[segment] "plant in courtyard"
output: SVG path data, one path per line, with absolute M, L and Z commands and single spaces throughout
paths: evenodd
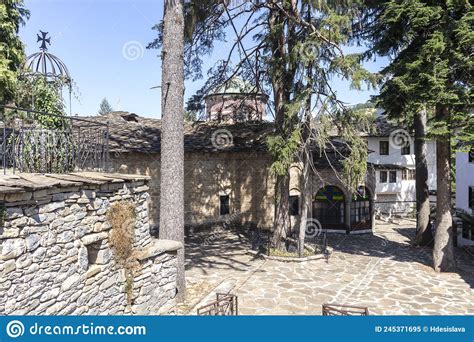
M 359 37 L 369 43 L 368 58 L 375 54 L 390 56 L 392 60 L 389 66 L 383 70 L 384 78 L 379 99 L 384 109 L 395 116 L 400 114 L 423 113 L 426 109 L 434 112 L 428 135 L 437 140 L 437 202 L 435 244 L 433 252 L 433 266 L 436 271 L 448 271 L 455 266 L 453 247 L 453 234 L 451 210 L 451 143 L 453 139 L 472 146 L 474 139 L 474 123 L 472 112 L 472 82 L 473 66 L 472 57 L 474 42 L 472 31 L 474 20 L 473 5 L 468 0 L 454 1 L 432 1 L 428 2 L 419 0 L 405 1 L 384 0 L 386 1 L 364 1 L 364 16 L 362 21 L 356 26 L 360 28 Z
M 1 39 L 0 46 L 0 104 L 6 104 L 14 99 L 18 72 L 25 58 L 24 51 L 24 46 L 18 35 L 20 25 L 25 25 L 25 19 L 29 18 L 29 11 L 24 8 L 24 2 L 21 0 L 10 0 L 0 2 L 0 35 Z
M 112 227 L 110 235 L 110 241 L 112 248 L 115 261 L 123 268 L 125 279 L 125 289 L 129 306 L 132 302 L 133 298 L 133 281 L 134 275 L 137 265 L 137 260 L 133 259 L 134 236 L 134 232 L 136 220 L 135 206 L 133 203 L 125 201 L 120 201 L 111 205 L 107 212 L 106 217 Z
M 39 114 L 35 115 L 35 121 L 39 122 L 44 128 L 51 129 L 65 129 L 68 122 L 65 118 L 65 104 L 61 93 L 66 81 L 59 78 L 52 80 L 48 79 L 41 75 L 35 75 L 37 76 L 20 77 L 18 83 L 15 101 L 17 105 L 22 108 L 31 108 L 37 111 L 56 115 L 54 116 L 43 115 Z M 21 112 L 16 116 L 27 120 L 32 118 L 24 117 Z
M 42 76 L 20 77 L 18 82 L 15 101 L 18 107 L 32 108 L 41 113 L 35 113 L 18 110 L 7 110 L 5 116 L 14 128 L 18 122 L 21 126 L 9 139 L 9 144 L 14 148 L 17 167 L 24 172 L 48 172 L 61 173 L 73 171 L 74 165 L 74 155 L 75 147 L 70 120 L 64 114 L 64 103 L 61 92 L 66 81 L 59 79 L 49 80 Z

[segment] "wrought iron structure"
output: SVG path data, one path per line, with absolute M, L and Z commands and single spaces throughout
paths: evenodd
M 67 67 L 61 59 L 54 55 L 48 52 L 48 48 L 47 45 L 51 45 L 51 39 L 48 35 L 48 32 L 40 31 L 41 35 L 37 34 L 37 42 L 41 42 L 40 51 L 32 54 L 28 56 L 26 61 L 22 68 L 21 77 L 35 81 L 37 77 L 43 77 L 49 82 L 61 80 L 63 86 L 67 86 L 69 97 L 69 114 L 72 115 L 72 86 L 73 84 L 71 76 Z M 36 99 L 32 98 L 33 107 Z
M 230 294 L 225 294 L 217 293 L 216 297 L 217 300 L 214 302 L 204 306 L 197 309 L 197 315 L 206 316 L 234 316 L 238 315 L 238 299 L 236 295 Z
M 51 45 L 51 38 L 47 36 L 48 32 L 40 31 L 41 35 L 37 34 L 37 42 L 41 42 L 40 51 L 29 56 L 25 64 L 24 71 L 22 75 L 27 76 L 34 76 L 39 75 L 44 76 L 49 79 L 54 79 L 61 78 L 67 83 L 71 83 L 72 80 L 67 67 L 58 57 L 48 52 L 47 44 Z
M 355 306 L 351 306 L 335 304 L 323 304 L 322 309 L 322 315 L 325 316 L 369 316 L 369 311 L 367 307 Z
M 89 119 L 65 116 L 9 106 L 2 106 L 0 108 L 0 143 L 3 173 L 11 172 L 64 173 L 82 170 L 107 171 L 109 156 L 109 129 L 108 124 Z

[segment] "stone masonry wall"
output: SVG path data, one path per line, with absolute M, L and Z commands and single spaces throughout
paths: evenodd
M 185 219 L 187 225 L 196 225 L 215 222 L 221 220 L 230 220 L 236 223 L 251 224 L 261 228 L 269 228 L 273 226 L 274 206 L 274 178 L 270 173 L 271 158 L 268 153 L 258 152 L 243 152 L 223 153 L 187 152 L 185 156 L 184 174 L 185 182 Z M 111 154 L 111 167 L 117 172 L 150 176 L 150 215 L 152 224 L 158 225 L 159 221 L 160 161 L 160 154 L 138 153 Z M 230 195 L 230 217 L 224 218 L 219 216 L 219 195 Z
M 149 234 L 148 193 L 148 178 L 88 173 L 51 177 L 36 175 L 20 175 L 16 178 L 0 178 L 0 194 L 2 217 L 0 232 L 0 315 L 50 314 L 159 314 L 172 312 L 175 305 L 176 285 L 176 251 L 182 246 L 178 242 L 154 239 Z M 135 207 L 136 217 L 133 240 L 133 253 L 137 266 L 129 277 L 117 262 L 109 239 L 112 227 L 105 216 L 111 205 L 120 201 L 130 201 Z

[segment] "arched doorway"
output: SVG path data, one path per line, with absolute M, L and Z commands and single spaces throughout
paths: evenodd
M 355 193 L 351 203 L 351 211 L 350 215 L 351 219 L 351 230 L 363 230 L 372 228 L 372 209 L 370 193 L 367 188 L 362 186 Z
M 345 224 L 345 196 L 341 189 L 335 186 L 329 185 L 319 190 L 314 199 L 313 204 L 313 218 L 317 219 L 321 223 L 322 229 L 335 229 L 342 230 L 346 229 Z

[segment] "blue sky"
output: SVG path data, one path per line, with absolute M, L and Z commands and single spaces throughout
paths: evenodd
M 159 51 L 145 49 L 146 45 L 155 38 L 155 32 L 150 29 L 156 23 L 160 21 L 163 15 L 163 2 L 154 0 L 26 0 L 25 4 L 31 13 L 31 18 L 20 30 L 20 35 L 26 46 L 26 51 L 28 55 L 38 51 L 40 43 L 36 43 L 36 34 L 41 30 L 49 32 L 52 41 L 48 51 L 59 57 L 67 66 L 77 86 L 78 100 L 73 99 L 72 112 L 81 115 L 96 115 L 102 98 L 106 97 L 114 109 L 134 112 L 142 116 L 160 118 L 160 89 L 149 89 L 161 83 L 161 61 L 157 56 Z M 334 79 L 334 87 L 343 101 L 354 104 L 366 101 L 374 91 L 360 91 L 350 90 L 348 83 Z M 232 40 L 229 35 L 228 42 L 218 46 L 215 53 L 204 60 L 206 68 L 212 66 L 216 60 L 225 58 Z M 194 94 L 201 86 L 203 81 L 194 82 L 186 81 L 186 98 Z M 370 71 L 377 71 L 386 63 L 386 59 L 379 59 L 366 65 Z

